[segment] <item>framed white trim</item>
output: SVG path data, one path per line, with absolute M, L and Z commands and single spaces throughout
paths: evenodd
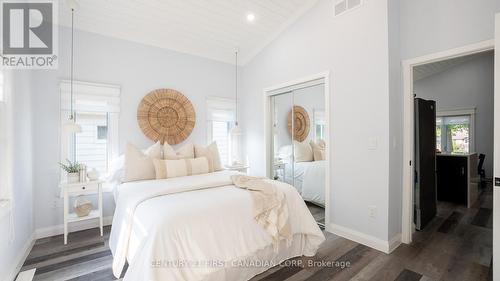
M 484 52 L 494 50 L 494 40 L 486 40 L 478 43 L 431 54 L 403 61 L 402 63 L 403 75 L 403 176 L 402 205 L 402 242 L 407 244 L 411 243 L 414 229 L 413 222 L 413 175 L 414 169 L 413 165 L 414 161 L 414 115 L 413 72 L 414 67 L 421 65 L 445 60 Z
M 326 152 L 327 158 L 325 178 L 325 228 L 327 232 L 332 232 L 330 221 L 330 206 L 331 190 L 330 181 L 331 153 L 331 143 L 330 122 L 331 118 L 330 111 L 330 71 L 326 71 L 314 75 L 308 76 L 263 89 L 264 118 L 265 138 L 266 151 L 265 154 L 266 175 L 268 178 L 271 174 L 272 163 L 270 163 L 270 157 L 272 154 L 271 144 L 272 144 L 271 126 L 270 105 L 270 97 L 277 94 L 282 93 L 291 87 L 299 85 L 306 85 L 310 86 L 315 84 L 319 81 L 324 84 L 325 106 L 325 132 Z

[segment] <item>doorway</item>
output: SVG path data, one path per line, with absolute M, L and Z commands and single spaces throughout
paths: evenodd
M 329 122 L 329 73 L 325 72 L 265 89 L 264 95 L 266 114 L 266 167 L 268 177 L 292 185 L 303 198 L 320 227 L 328 229 L 329 221 L 329 199 L 330 194 L 329 181 L 330 142 L 328 126 Z
M 415 187 L 420 182 L 415 174 L 419 160 L 418 149 L 415 142 L 418 132 L 415 123 L 418 118 L 416 114 L 416 97 L 418 98 L 418 89 L 414 86 L 422 69 L 428 66 L 436 66 L 437 64 L 450 65 L 454 62 L 458 64 L 474 57 L 483 55 L 494 50 L 494 41 L 485 41 L 455 49 L 409 60 L 403 62 L 404 84 L 404 127 L 403 162 L 405 166 L 403 171 L 402 238 L 402 243 L 411 243 L 413 234 L 415 230 L 415 219 L 417 215 L 414 208 L 415 201 L 421 200 L 415 192 Z M 436 115 L 433 136 L 435 137 L 433 141 L 438 152 L 445 152 L 445 154 L 452 154 L 461 150 L 460 152 L 471 153 L 475 152 L 477 141 L 469 136 L 464 137 L 465 133 L 475 135 L 475 108 L 440 108 L 439 103 L 434 111 Z M 454 158 L 445 158 L 446 155 L 438 153 L 436 164 L 449 160 L 457 160 Z M 469 161 L 467 166 L 472 171 L 476 170 L 476 164 L 468 158 L 463 161 Z M 468 128 L 461 131 L 461 137 L 457 137 L 456 128 Z M 474 198 L 474 194 L 470 194 L 465 199 Z M 493 152 L 489 153 L 490 160 L 494 158 Z M 424 101 L 432 101 L 432 98 L 425 97 Z M 459 173 L 467 174 L 461 167 Z M 436 186 L 436 197 L 439 190 Z M 436 179 L 436 185 L 440 179 Z M 471 202 L 465 202 L 469 206 Z M 437 173 L 435 177 L 439 178 Z

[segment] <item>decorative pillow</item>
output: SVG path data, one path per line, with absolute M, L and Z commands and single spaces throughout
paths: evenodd
M 123 182 L 126 182 L 142 180 L 148 180 L 155 179 L 155 171 L 153 161 L 153 159 L 162 159 L 162 145 L 158 142 L 149 148 L 144 152 L 139 149 L 134 145 L 130 143 L 127 144 L 125 152 L 125 171 L 124 178 Z
M 321 148 L 325 149 L 326 147 L 326 142 L 322 139 L 320 139 L 316 141 L 316 145 L 317 143 Z
M 186 144 L 178 149 L 177 151 L 173 150 L 175 149 L 167 143 L 165 142 L 163 146 L 163 159 L 173 160 L 184 159 L 190 159 L 195 158 L 194 151 L 194 145 L 191 143 Z
M 179 177 L 193 175 L 209 173 L 209 160 L 205 157 L 199 157 L 201 158 L 188 159 L 170 160 L 166 160 L 154 159 L 154 167 L 156 175 L 156 179 L 161 179 Z
M 325 144 L 323 140 L 322 144 L 320 139 L 317 143 L 312 140 L 309 142 L 313 152 L 313 157 L 314 161 L 318 161 L 325 160 Z
M 209 145 L 205 147 L 204 146 L 196 145 L 194 146 L 195 156 L 196 157 L 206 157 L 209 163 L 209 168 L 210 172 L 218 171 L 223 170 L 223 169 L 220 158 L 218 147 L 216 142 L 214 141 Z
M 313 152 L 311 147 L 308 142 L 299 142 L 294 140 L 294 152 L 295 162 L 308 162 L 313 161 Z

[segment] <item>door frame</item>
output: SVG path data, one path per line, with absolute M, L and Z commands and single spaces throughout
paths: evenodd
M 331 153 L 331 141 L 330 124 L 331 120 L 330 103 L 330 71 L 328 70 L 323 72 L 282 83 L 269 87 L 264 88 L 263 91 L 264 115 L 265 115 L 264 121 L 265 135 L 265 154 L 266 176 L 269 177 L 271 169 L 270 157 L 271 153 L 272 135 L 270 134 L 271 126 L 270 106 L 271 104 L 270 100 L 274 92 L 287 88 L 321 79 L 323 79 L 324 83 L 325 110 L 326 122 L 325 127 L 326 135 L 325 139 L 327 160 L 325 170 L 326 168 L 325 177 L 325 231 L 332 232 L 330 228 L 330 196 L 331 192 L 330 181 Z
M 495 49 L 495 40 L 488 40 L 431 54 L 402 61 L 403 77 L 403 170 L 403 181 L 402 200 L 402 231 L 401 242 L 408 244 L 412 242 L 412 235 L 414 231 L 413 218 L 413 209 L 414 187 L 413 183 L 414 165 L 414 106 L 413 85 L 414 87 L 413 72 L 414 67 L 421 65 L 464 56 L 490 51 Z

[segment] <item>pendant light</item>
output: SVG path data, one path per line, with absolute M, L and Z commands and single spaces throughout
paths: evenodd
M 71 64 L 70 71 L 70 114 L 68 120 L 64 125 L 64 130 L 68 133 L 72 134 L 77 133 L 81 133 L 82 129 L 80 125 L 76 123 L 74 110 L 73 105 L 73 87 L 74 79 L 73 75 L 74 67 L 74 10 L 78 7 L 78 3 L 74 0 L 67 0 L 66 3 L 70 7 L 71 11 L 71 47 L 70 66 Z
M 236 50 L 235 53 L 235 93 L 236 97 L 235 104 L 236 102 L 235 113 L 235 124 L 229 133 L 233 136 L 241 135 L 242 133 L 238 120 L 238 50 Z

